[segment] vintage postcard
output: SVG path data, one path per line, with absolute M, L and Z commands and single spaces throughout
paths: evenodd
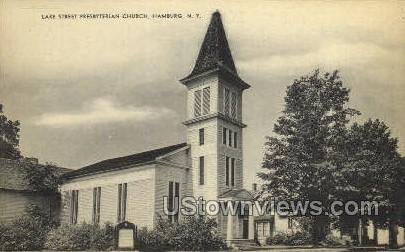
M 81 250 L 192 251 L 232 250 L 315 251 L 379 251 L 404 248 L 405 241 L 405 1 L 130 1 L 0 0 L 0 250 Z

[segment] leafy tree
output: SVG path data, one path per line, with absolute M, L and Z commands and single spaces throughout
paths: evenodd
M 8 120 L 6 116 L 3 113 L 3 106 L 4 105 L 0 104 L 0 158 L 17 159 L 21 157 L 20 152 L 18 148 L 19 144 L 19 137 L 20 125 L 19 121 L 14 121 Z
M 352 116 L 360 113 L 346 106 L 349 99 L 349 89 L 344 87 L 337 72 L 320 74 L 318 69 L 310 75 L 302 77 L 294 81 L 287 89 L 284 108 L 274 127 L 275 137 L 266 137 L 264 160 L 262 166 L 270 171 L 257 174 L 265 181 L 267 189 L 272 196 L 290 201 L 305 200 L 322 202 L 322 206 L 327 206 L 335 187 L 333 175 L 334 170 L 333 161 L 335 157 L 336 146 L 344 139 L 347 124 Z M 314 216 L 313 229 L 314 243 L 318 243 L 325 236 L 328 223 L 328 218 L 324 216 Z
M 336 159 L 338 187 L 335 193 L 339 199 L 346 201 L 350 200 L 359 202 L 362 201 L 374 201 L 378 203 L 378 216 L 361 216 L 357 216 L 364 221 L 370 217 L 377 226 L 389 227 L 391 233 L 396 232 L 392 229 L 400 222 L 399 202 L 400 198 L 398 194 L 400 183 L 400 157 L 398 151 L 398 140 L 392 137 L 388 127 L 385 123 L 379 120 L 372 120 L 370 119 L 363 124 L 354 123 L 350 128 L 347 133 L 339 151 L 340 158 Z M 390 242 L 395 247 L 395 239 Z
M 397 187 L 398 189 L 395 194 L 395 202 L 397 203 L 399 216 L 398 217 L 400 226 L 405 227 L 405 197 L 402 195 L 405 195 L 405 157 L 402 157 L 400 162 L 400 166 L 399 175 L 397 179 Z
M 42 192 L 56 192 L 60 183 L 60 175 L 61 175 L 59 171 L 55 165 L 50 163 L 43 165 L 30 165 L 26 167 L 25 174 L 25 179 L 32 188 L 37 191 Z

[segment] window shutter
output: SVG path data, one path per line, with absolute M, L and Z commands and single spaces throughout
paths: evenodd
M 231 107 L 231 116 L 234 118 L 236 118 L 236 111 L 237 97 L 235 92 L 232 92 Z
M 238 148 L 237 133 L 238 132 L 234 132 L 234 148 Z
M 76 196 L 75 198 L 76 194 L 76 190 L 72 190 L 70 194 L 71 194 L 70 201 L 70 222 L 71 224 L 75 224 L 75 216 Z
M 123 192 L 122 199 L 123 197 L 122 204 L 122 221 L 125 221 L 126 219 L 126 213 L 127 197 L 127 183 L 124 183 L 123 186 Z
M 101 197 L 101 187 L 98 187 L 97 202 L 97 218 L 96 220 L 98 224 L 100 221 L 100 213 Z
M 230 93 L 229 89 L 225 88 L 224 97 L 225 95 L 224 100 L 224 111 L 225 115 L 229 115 L 230 97 Z
M 173 192 L 174 190 L 173 186 L 173 182 L 169 181 L 169 185 L 168 202 L 168 211 L 171 212 L 173 211 Z M 173 216 L 171 215 L 169 215 L 169 220 L 172 221 Z
M 235 159 L 233 158 L 231 158 L 231 186 L 233 187 L 235 184 L 235 176 L 234 178 L 235 172 Z
M 73 190 L 72 193 L 73 204 L 72 205 L 72 219 L 71 223 L 73 224 L 77 224 L 78 210 L 78 199 L 79 191 L 77 190 Z
M 209 113 L 210 111 L 210 87 L 207 87 L 203 89 L 203 110 L 202 114 L 205 115 Z
M 227 142 L 227 130 L 224 126 L 223 128 L 223 135 L 222 133 L 223 139 L 223 144 L 225 144 L 226 146 Z
M 194 116 L 196 117 L 201 116 L 201 90 L 196 90 L 194 93 Z
M 229 132 L 229 146 L 232 147 L 232 142 L 233 134 L 232 130 L 228 130 Z
M 180 192 L 179 183 L 176 182 L 175 185 L 174 202 L 175 206 L 177 209 L 177 211 L 175 215 L 174 216 L 174 221 L 177 222 L 178 222 L 179 213 L 179 209 L 180 205 L 179 207 Z
M 96 223 L 97 214 L 96 210 L 97 212 L 97 187 L 93 188 L 93 209 L 92 222 L 95 223 Z
M 121 217 L 122 208 L 121 210 L 122 204 L 122 184 L 118 184 L 118 198 L 117 215 L 117 221 L 120 223 L 122 220 L 122 215 Z
M 204 185 L 204 167 L 205 169 L 204 164 L 205 166 L 204 161 L 204 156 L 201 156 L 199 159 L 200 177 L 199 179 L 200 185 Z
M 199 145 L 204 145 L 204 128 L 200 128 L 202 129 L 199 129 Z
M 226 156 L 226 169 L 225 173 L 226 181 L 226 186 L 229 186 L 229 157 Z

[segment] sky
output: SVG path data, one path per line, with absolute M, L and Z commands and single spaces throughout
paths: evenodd
M 293 80 L 318 68 L 323 72 L 338 69 L 345 86 L 351 88 L 350 105 L 363 113 L 356 120 L 360 122 L 370 118 L 379 118 L 387 123 L 394 137 L 399 138 L 399 152 L 405 156 L 405 1 L 192 1 L 18 1 L 0 0 L 0 101 L 8 118 L 21 121 L 21 136 L 20 147 L 24 156 L 38 157 L 41 162 L 52 162 L 64 167 L 77 168 L 105 159 L 121 156 L 185 141 L 185 99 L 186 89 L 178 80 L 189 74 L 194 64 L 212 12 L 218 9 L 221 13 L 228 40 L 239 75 L 252 87 L 244 93 L 243 118 L 248 127 L 244 131 L 244 152 L 245 186 L 249 187 L 261 165 L 265 135 L 272 135 L 273 126 L 281 111 L 286 88 Z M 167 13 L 193 14 L 195 18 L 157 19 L 42 19 L 46 14 L 84 14 L 89 13 L 131 14 L 136 13 L 156 14 Z

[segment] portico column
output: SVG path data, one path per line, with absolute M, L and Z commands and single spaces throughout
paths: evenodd
M 253 240 L 254 238 L 255 229 L 254 224 L 254 217 L 253 215 L 249 215 L 248 220 L 249 225 L 248 232 L 249 232 L 248 235 L 248 239 Z
M 232 214 L 229 214 L 228 212 L 227 219 L 227 235 L 226 239 L 228 243 L 228 245 L 230 245 L 229 243 L 233 238 L 233 218 Z

